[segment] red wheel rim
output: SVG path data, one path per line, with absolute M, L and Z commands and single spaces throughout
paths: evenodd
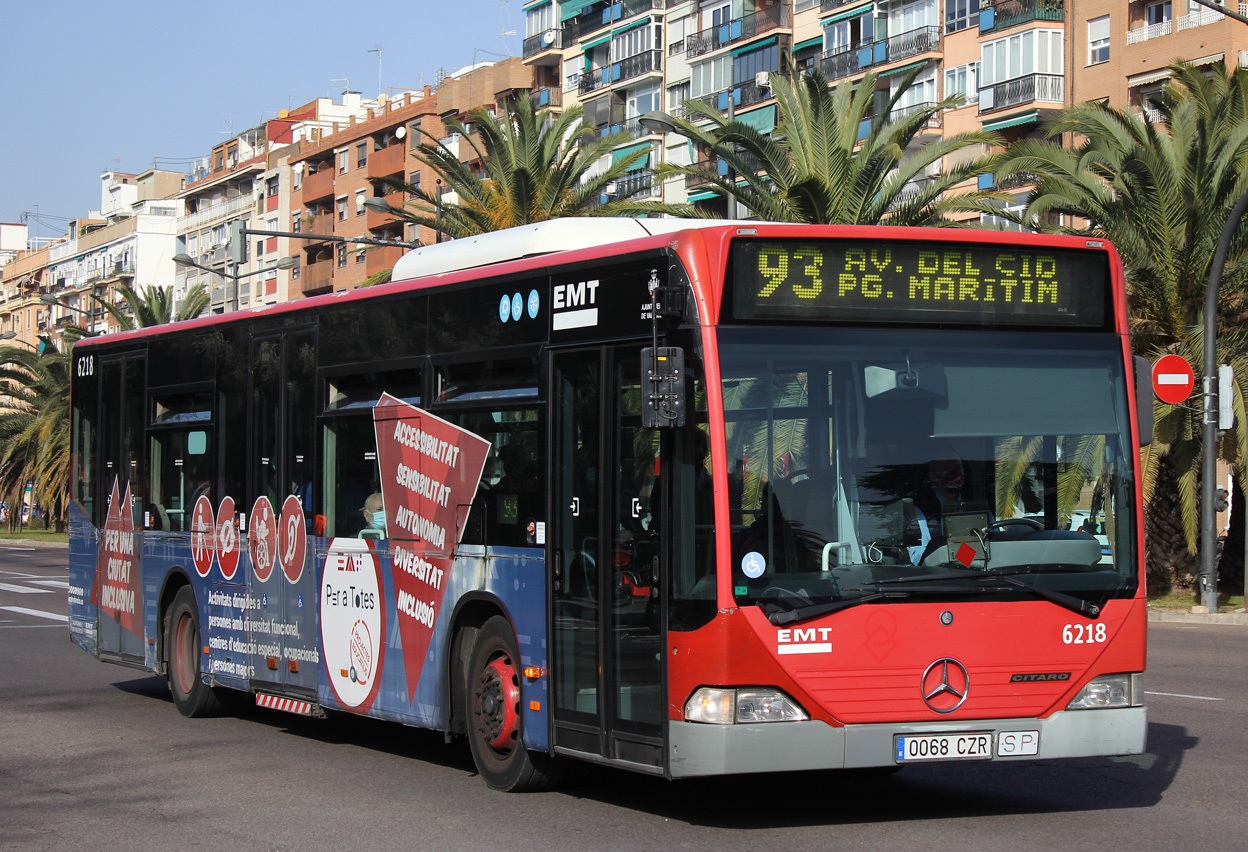
M 195 645 L 196 633 L 194 620 L 188 613 L 184 613 L 179 617 L 174 634 L 173 658 L 171 666 L 175 686 L 181 695 L 188 695 L 193 689 L 195 674 Z
M 518 675 L 510 660 L 505 656 L 497 656 L 487 664 L 479 677 L 476 701 L 478 730 L 484 742 L 496 751 L 507 752 L 515 746 L 518 737 L 520 692 Z

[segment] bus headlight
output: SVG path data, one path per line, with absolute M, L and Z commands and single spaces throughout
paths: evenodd
M 686 702 L 684 715 L 687 721 L 721 725 L 808 720 L 809 716 L 799 705 L 782 692 L 774 688 L 760 687 L 726 688 L 702 687 L 695 691 Z
M 1068 710 L 1097 709 L 1118 708 L 1142 705 L 1143 690 L 1141 673 L 1130 674 L 1124 673 L 1099 676 L 1088 683 L 1067 706 Z

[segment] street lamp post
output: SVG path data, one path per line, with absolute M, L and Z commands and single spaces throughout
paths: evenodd
M 11 341 L 15 343 L 19 343 L 35 351 L 39 351 L 37 347 L 24 340 L 18 338 L 16 332 L 11 330 L 0 333 L 0 341 Z
M 180 253 L 171 258 L 177 266 L 191 267 L 230 279 L 234 284 L 233 309 L 238 310 L 240 305 L 239 288 L 239 281 L 269 271 L 268 269 L 260 269 L 245 273 L 239 274 L 235 271 L 221 271 L 198 263 L 186 253 Z M 282 258 L 276 263 L 275 268 L 280 269 L 290 269 L 300 264 L 296 258 L 288 256 Z M 237 262 L 227 261 L 227 270 L 237 270 Z
M 664 111 L 655 110 L 642 115 L 639 119 L 639 123 L 649 131 L 665 134 L 670 133 L 675 133 L 691 140 L 691 136 L 680 129 L 670 115 Z M 732 193 L 726 193 L 726 218 L 733 221 L 737 218 L 736 199 Z M 730 123 L 735 119 L 735 105 L 733 92 L 729 92 L 726 116 Z M 736 172 L 729 164 L 727 176 L 729 182 L 735 189 L 736 181 Z

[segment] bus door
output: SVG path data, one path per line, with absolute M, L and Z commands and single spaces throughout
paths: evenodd
M 98 603 L 97 644 L 100 657 L 135 665 L 143 665 L 145 652 L 142 617 L 142 536 L 133 534 L 142 530 L 146 503 L 144 462 L 146 358 L 142 352 L 100 359 L 100 460 L 97 487 L 103 490 L 96 502 L 95 524 L 103 530 L 94 594 Z M 124 505 L 127 493 L 130 497 L 129 505 Z
M 248 457 L 248 543 L 253 565 L 246 578 L 250 603 L 248 629 L 252 687 L 305 696 L 316 694 L 318 649 L 314 536 L 316 509 L 313 504 L 313 464 L 316 450 L 315 331 L 307 328 L 251 338 L 250 383 L 251 403 Z
M 548 537 L 552 589 L 554 743 L 558 748 L 662 769 L 663 762 L 664 687 L 659 589 L 666 562 L 667 542 L 660 502 L 663 469 L 659 431 L 641 428 L 640 345 L 558 352 L 552 359 L 551 405 L 552 528 Z

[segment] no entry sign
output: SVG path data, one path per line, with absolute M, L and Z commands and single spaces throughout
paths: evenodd
M 1186 400 L 1190 395 L 1194 387 L 1195 379 L 1192 368 L 1183 357 L 1173 354 L 1162 356 L 1155 364 L 1152 371 L 1152 384 L 1155 397 L 1168 404 L 1177 404 Z

